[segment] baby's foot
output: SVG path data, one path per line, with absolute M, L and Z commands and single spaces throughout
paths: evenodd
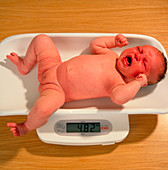
M 11 53 L 10 54 L 10 55 L 5 56 L 12 61 L 17 67 L 20 61 L 20 57 L 15 53 L 13 52 Z
M 28 133 L 29 131 L 24 124 L 25 123 L 16 124 L 18 123 L 7 123 L 7 126 L 11 128 L 10 130 L 13 134 L 15 137 L 22 136 Z
M 5 56 L 12 61 L 10 62 L 12 62 L 16 65 L 18 69 L 21 74 L 26 75 L 28 73 L 25 68 L 23 61 L 23 59 L 19 57 L 16 53 L 12 52 L 11 54 L 10 52 L 10 55 Z

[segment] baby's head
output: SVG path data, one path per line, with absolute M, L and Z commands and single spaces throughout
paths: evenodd
M 167 61 L 166 59 L 160 51 L 154 47 L 149 45 L 145 45 L 143 46 L 139 46 L 127 49 L 123 51 L 117 61 L 117 68 L 119 71 L 123 76 L 125 80 L 129 82 L 129 81 L 133 80 L 141 73 L 146 75 L 147 77 L 148 83 L 149 85 L 154 84 L 158 82 L 163 79 L 166 73 L 167 67 Z

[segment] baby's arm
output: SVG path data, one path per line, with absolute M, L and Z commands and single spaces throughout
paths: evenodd
M 130 82 L 131 83 L 123 84 L 119 85 L 113 89 L 112 88 L 111 95 L 111 100 L 115 103 L 119 105 L 121 105 L 127 102 L 133 98 L 137 93 L 141 87 L 143 87 L 147 85 L 147 79 L 145 74 L 140 74 L 135 78 L 136 79 Z
M 63 93 L 53 90 L 50 89 L 43 91 L 39 98 L 34 105 L 29 114 L 26 121 L 22 123 L 16 124 L 18 123 L 8 123 L 7 126 L 10 127 L 12 132 L 14 136 L 22 136 L 29 132 L 30 131 L 38 128 L 45 124 L 48 120 L 51 115 L 52 114 L 64 104 L 65 98 Z
M 112 50 L 109 49 L 111 48 L 118 47 L 122 47 L 128 45 L 128 42 L 126 38 L 121 34 L 119 34 L 115 36 L 106 36 L 100 37 L 94 40 L 90 43 L 90 48 L 92 52 L 92 53 L 97 54 L 104 54 Z

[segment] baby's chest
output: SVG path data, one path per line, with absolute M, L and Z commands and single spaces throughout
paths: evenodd
M 118 74 L 117 70 L 113 69 L 109 72 L 106 72 L 106 76 L 105 74 L 104 78 L 102 78 L 102 86 L 104 86 L 104 88 L 110 90 L 114 88 L 120 84 L 124 84 L 125 83 L 123 79 L 119 73 Z

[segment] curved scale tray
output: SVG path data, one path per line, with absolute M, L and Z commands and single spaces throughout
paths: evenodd
M 17 69 L 5 56 L 11 52 L 17 52 L 21 57 L 25 55 L 27 48 L 34 36 L 39 34 L 21 34 L 13 36 L 7 38 L 0 43 L 0 76 L 1 80 L 0 87 L 0 116 L 15 115 L 27 115 L 29 111 L 38 97 L 37 67 L 35 67 L 27 76 L 20 75 Z M 130 101 L 122 106 L 115 105 L 111 100 L 107 98 L 91 99 L 71 102 L 66 104 L 56 112 L 61 113 L 95 113 L 116 113 L 139 114 L 149 114 L 168 113 L 167 95 L 168 97 L 168 78 L 166 75 L 165 79 L 156 85 L 149 86 L 142 88 L 135 97 L 135 98 Z M 94 39 L 101 36 L 112 36 L 117 34 L 107 33 L 45 33 L 51 37 L 57 47 L 59 51 L 63 61 L 70 59 L 72 57 L 82 54 L 90 54 L 89 43 Z M 133 34 L 123 34 L 127 37 L 129 44 L 128 46 L 121 48 L 114 48 L 113 50 L 119 54 L 126 48 L 127 48 L 139 45 L 152 45 L 159 49 L 163 54 L 167 57 L 166 51 L 159 41 L 151 37 L 143 35 Z

